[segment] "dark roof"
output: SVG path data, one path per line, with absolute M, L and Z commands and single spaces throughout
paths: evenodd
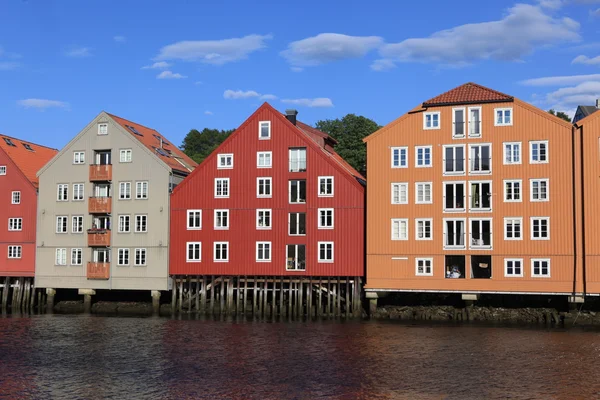
M 16 138 L 4 135 L 0 135 L 0 147 L 21 171 L 34 187 L 38 188 L 38 179 L 36 175 L 39 170 L 58 153 L 58 150 Z
M 585 106 L 581 105 L 577 107 L 581 110 L 584 116 L 586 116 L 590 115 L 599 110 L 599 109 L 594 106 Z
M 471 82 L 469 82 L 439 95 L 423 103 L 423 107 L 449 105 L 472 104 L 483 103 L 506 102 L 510 102 L 514 101 L 514 98 L 505 94 Z

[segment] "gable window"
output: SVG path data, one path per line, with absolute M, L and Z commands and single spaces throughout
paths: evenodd
M 432 227 L 433 219 L 416 219 L 416 240 L 432 240 Z
M 444 146 L 444 175 L 452 175 L 456 174 L 459 175 L 464 174 L 465 170 L 465 157 L 464 148 L 463 144 L 458 146 Z
M 427 112 L 423 114 L 423 129 L 427 130 L 434 129 L 440 129 L 440 112 Z
M 136 233 L 142 233 L 147 232 L 147 215 L 136 215 L 135 217 L 136 221 L 135 230 Z
M 120 152 L 120 162 L 123 163 L 128 163 L 132 162 L 132 150 L 130 149 L 121 149 Z
M 306 269 L 306 265 L 305 258 L 306 254 L 305 245 L 298 244 L 296 245 L 287 245 L 287 258 L 286 269 L 289 270 L 303 271 Z
M 119 185 L 119 199 L 131 199 L 131 182 L 120 182 Z
M 202 211 L 200 210 L 187 210 L 187 229 L 190 230 L 200 230 L 202 227 Z
M 73 216 L 72 219 L 72 233 L 83 233 L 83 216 Z
M 416 163 L 415 167 L 431 167 L 431 155 L 432 147 L 430 146 L 418 146 L 415 148 L 416 152 Z
M 512 119 L 512 108 L 497 108 L 494 110 L 495 114 L 495 126 L 510 126 L 513 124 Z
M 271 229 L 271 209 L 257 209 L 256 224 L 257 229 Z
M 272 178 L 270 177 L 260 177 L 258 178 L 257 179 L 257 198 L 268 198 L 272 197 L 271 190 L 272 182 Z
M 67 249 L 65 248 L 57 248 L 55 252 L 56 257 L 55 258 L 55 265 L 58 265 L 63 266 L 67 265 Z
M 270 262 L 271 260 L 271 242 L 256 242 L 256 261 L 261 262 Z
M 71 265 L 78 266 L 78 265 L 82 265 L 82 249 L 80 248 L 75 248 L 71 249 Z
M 306 213 L 289 213 L 289 235 L 306 235 Z
M 521 202 L 521 186 L 522 180 L 504 180 L 504 202 Z
M 215 178 L 215 198 L 228 198 L 229 196 L 229 178 Z
M 141 182 L 136 182 L 136 199 L 148 199 L 148 189 L 149 183 L 146 181 L 139 181 Z
M 416 268 L 415 275 L 418 276 L 433 276 L 433 258 L 416 258 Z
M 80 183 L 81 184 L 73 184 L 73 200 L 76 201 L 80 201 L 84 200 L 84 184 Z
M 265 152 L 257 152 L 257 168 L 271 168 L 272 166 L 272 153 L 271 151 L 267 151 Z
M 530 163 L 548 163 L 548 141 L 531 141 L 530 144 Z
M 469 107 L 469 137 L 481 137 L 481 107 Z
M 391 147 L 391 168 L 408 168 L 408 147 Z
M 108 133 L 108 124 L 106 123 L 101 123 L 99 124 L 98 125 L 98 135 L 107 135 Z
M 459 211 L 465 211 L 465 182 L 444 182 L 444 211 L 450 211 L 454 212 Z
M 332 242 L 318 242 L 318 262 L 322 262 L 332 263 L 334 260 L 334 243 Z
M 333 229 L 334 225 L 334 209 L 332 208 L 322 208 L 318 209 L 318 211 L 319 216 L 318 223 L 318 229 Z
M 306 203 L 306 180 L 290 180 L 289 183 L 290 190 L 289 195 L 289 203 Z
M 22 246 L 18 246 L 13 245 L 9 246 L 8 247 L 8 258 L 11 259 L 20 259 L 22 256 Z
M 19 191 L 13 191 L 12 194 L 11 199 L 12 197 L 11 203 L 14 204 L 20 204 L 21 202 L 21 192 Z
M 0 165 L 0 175 L 6 175 L 6 166 L 4 166 Z
M 532 271 L 531 273 L 532 277 L 550 277 L 550 259 L 531 259 L 531 265 Z
M 416 185 L 416 204 L 428 204 L 432 203 L 432 182 L 417 182 Z
M 444 219 L 444 248 L 447 249 L 453 248 L 464 249 L 465 247 L 465 237 L 466 233 L 465 226 L 465 219 Z
M 263 140 L 270 139 L 271 135 L 271 121 L 260 121 L 259 124 L 259 139 Z
M 187 242 L 187 254 L 186 261 L 189 262 L 200 262 L 201 260 L 201 242 Z
M 522 218 L 504 218 L 505 229 L 504 230 L 504 240 L 522 240 Z
M 119 215 L 119 219 L 118 232 L 121 233 L 129 233 L 130 231 L 130 216 L 128 215 Z
M 453 108 L 453 138 L 465 138 L 465 108 Z
M 408 240 L 408 219 L 391 219 L 391 240 Z
M 531 240 L 549 240 L 549 217 L 531 217 Z
M 147 262 L 147 250 L 144 248 L 136 248 L 135 251 L 135 256 L 134 265 L 137 266 L 145 266 Z
M 505 277 L 523 277 L 523 268 L 522 270 L 523 259 L 515 258 L 508 258 L 504 260 L 505 262 Z
M 517 164 L 521 164 L 521 142 L 508 142 L 504 144 L 504 164 L 506 165 Z
M 530 179 L 530 185 L 531 201 L 536 202 L 549 201 L 548 196 L 548 187 L 549 179 Z
M 57 216 L 56 231 L 56 233 L 67 233 L 68 223 L 68 217 L 66 216 Z
M 469 145 L 470 149 L 470 165 L 469 172 L 472 174 L 486 174 L 491 172 L 491 147 L 490 143 L 485 145 Z
M 332 176 L 319 176 L 318 179 L 319 184 L 318 187 L 318 197 L 333 197 L 334 193 L 334 177 Z
M 491 205 L 492 197 L 492 182 L 471 182 L 470 189 L 470 210 L 477 211 L 490 211 L 492 204 Z
M 492 248 L 492 219 L 471 219 L 470 222 L 471 248 Z
M 76 164 L 84 164 L 85 162 L 85 152 L 79 151 L 77 151 L 73 153 L 73 163 Z
M 229 253 L 228 252 L 228 242 L 214 242 L 214 261 L 217 262 L 227 262 Z
M 22 229 L 22 218 L 9 218 L 9 223 L 8 230 L 11 231 L 21 231 Z
M 408 183 L 391 183 L 391 204 L 408 204 Z
M 225 209 L 221 209 L 223 210 L 214 210 L 214 229 L 219 230 L 224 230 L 229 229 L 229 210 Z
M 306 171 L 306 161 L 307 163 L 306 154 L 306 148 L 289 148 L 289 172 L 302 172 Z
M 121 248 L 119 249 L 118 250 L 118 266 L 128 266 L 130 263 L 130 249 L 126 248 Z
M 57 201 L 68 201 L 68 189 L 69 185 L 67 184 L 58 184 L 57 191 Z
M 220 169 L 232 169 L 233 167 L 233 154 L 218 154 L 217 159 L 217 168 Z

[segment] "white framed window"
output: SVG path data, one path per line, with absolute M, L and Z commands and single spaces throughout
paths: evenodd
M 461 108 L 453 108 L 453 138 L 465 138 L 465 107 Z
M 466 209 L 465 196 L 466 192 L 465 187 L 465 181 L 450 181 L 443 183 L 444 193 L 444 212 L 464 212 Z
M 271 121 L 259 121 L 259 139 L 262 140 L 266 140 L 271 138 Z
M 408 147 L 391 147 L 391 168 L 408 168 Z
M 136 220 L 135 227 L 135 232 L 138 233 L 144 233 L 148 232 L 148 227 L 147 222 L 148 216 L 146 215 L 135 215 L 135 222 Z
M 272 196 L 272 178 L 270 177 L 258 177 L 257 180 L 257 198 L 271 198 Z
M 138 181 L 140 182 L 136 182 L 136 199 L 148 199 L 148 189 L 149 185 L 148 181 Z
M 319 218 L 318 221 L 318 229 L 333 229 L 334 227 L 334 209 L 332 208 L 319 208 L 318 211 Z
M 229 258 L 228 246 L 229 242 L 214 242 L 214 262 L 228 262 Z
M 472 138 L 481 137 L 481 107 L 468 107 L 469 119 L 469 137 Z
M 418 276 L 433 276 L 433 258 L 416 258 L 416 266 L 415 275 Z
M 318 197 L 334 197 L 334 176 L 318 176 Z
M 119 199 L 122 200 L 127 200 L 131 199 L 131 182 L 120 182 L 119 185 Z
M 270 229 L 272 228 L 271 221 L 271 209 L 257 209 L 256 214 L 256 228 L 259 229 Z
M 7 170 L 5 165 L 0 165 L 0 175 L 6 175 L 6 172 Z
M 504 258 L 504 277 L 523 277 L 523 258 Z
M 470 219 L 470 238 L 471 236 L 470 247 L 472 249 L 491 249 L 493 244 L 493 238 L 492 219 L 490 218 L 481 219 Z
M 119 233 L 129 233 L 130 231 L 130 215 L 119 215 L 118 218 L 119 221 L 118 230 Z
M 288 234 L 291 236 L 302 236 L 306 235 L 306 213 L 288 213 Z
M 549 195 L 548 197 L 549 189 L 548 187 L 549 181 L 548 179 L 530 179 L 530 201 L 535 202 L 540 202 L 549 201 Z
M 107 135 L 108 133 L 108 124 L 106 123 L 99 123 L 98 126 L 98 135 Z
M 257 152 L 257 168 L 272 168 L 272 152 L 270 151 L 266 151 L 262 152 Z
M 334 242 L 318 242 L 318 263 L 334 263 Z
M 72 249 L 71 250 L 71 265 L 76 266 L 82 265 L 83 262 L 82 257 L 82 249 L 80 248 L 74 248 Z
M 83 216 L 72 216 L 72 233 L 83 233 Z
M 229 196 L 229 187 L 230 179 L 228 178 L 215 178 L 215 198 L 228 198 Z
M 444 167 L 443 171 L 444 175 L 465 175 L 465 149 L 464 145 L 455 145 L 453 146 L 444 146 Z
M 466 219 L 443 219 L 444 227 L 444 249 L 465 249 L 466 224 Z
M 492 154 L 491 151 L 491 144 L 470 144 L 469 147 L 470 151 L 469 170 L 469 174 L 487 174 L 491 173 L 492 160 L 491 159 Z
M 135 250 L 135 254 L 134 265 L 137 266 L 146 266 L 147 264 L 147 249 L 145 248 L 136 248 Z
M 504 180 L 504 202 L 522 202 L 521 186 L 522 188 L 522 180 Z
M 418 182 L 415 184 L 416 188 L 415 193 L 416 197 L 415 204 L 432 204 L 432 182 Z
M 73 201 L 83 201 L 84 199 L 84 184 L 82 183 L 75 183 L 77 184 L 73 184 Z
M 73 164 L 85 164 L 85 152 L 81 151 L 77 151 L 73 152 Z
M 120 163 L 128 163 L 132 162 L 132 149 L 121 149 L 120 152 Z
M 202 210 L 187 210 L 187 230 L 201 230 L 202 228 Z
M 57 248 L 55 252 L 55 265 L 64 266 L 68 265 L 67 264 L 67 249 L 65 248 Z
M 56 231 L 56 233 L 67 233 L 68 229 L 68 217 L 66 216 L 57 216 Z
M 504 142 L 504 165 L 522 164 L 521 157 L 521 142 Z
M 391 183 L 391 204 L 408 204 L 408 183 Z
M 19 191 L 13 191 L 11 197 L 11 204 L 20 204 L 21 202 L 21 192 Z
M 505 217 L 504 220 L 504 240 L 522 240 L 522 217 Z
M 513 121 L 512 108 L 495 108 L 494 111 L 495 116 L 494 125 L 497 126 L 511 126 L 513 125 Z
M 8 258 L 11 259 L 18 259 L 22 258 L 22 246 L 15 245 L 12 245 L 8 246 Z
M 289 203 L 306 203 L 306 180 L 289 180 Z
M 227 209 L 215 209 L 214 212 L 214 229 L 217 230 L 225 230 L 229 229 L 229 210 Z
M 256 242 L 256 261 L 259 262 L 270 262 L 271 260 L 271 242 Z
M 432 167 L 431 154 L 432 150 L 432 146 L 415 146 L 415 167 L 417 168 L 428 167 Z
M 58 184 L 57 187 L 57 201 L 68 201 L 68 189 L 69 185 L 67 184 Z
M 306 148 L 289 148 L 289 172 L 302 172 L 306 171 L 307 165 L 306 167 L 307 161 Z
M 233 167 L 233 154 L 229 153 L 230 154 L 218 154 L 217 157 L 217 169 L 232 169 Z
M 549 240 L 550 236 L 549 217 L 531 217 L 531 240 Z
M 436 129 L 440 129 L 440 113 L 439 111 L 437 112 L 427 112 L 423 113 L 423 129 L 426 130 Z
M 408 219 L 391 219 L 391 240 L 408 240 Z
M 433 219 L 429 218 L 425 219 L 415 219 L 416 233 L 416 240 L 432 240 L 432 229 Z
M 128 248 L 119 248 L 118 251 L 118 258 L 117 265 L 120 266 L 129 266 L 130 264 L 130 249 Z
M 301 244 L 287 244 L 287 255 L 286 270 L 304 271 L 306 268 L 306 250 L 305 245 Z
M 530 163 L 533 164 L 548 163 L 548 141 L 530 141 Z
M 492 181 L 470 181 L 470 196 L 469 211 L 491 211 L 492 207 Z
M 9 218 L 8 230 L 11 231 L 22 231 L 22 218 Z
M 186 261 L 189 262 L 200 262 L 201 260 L 201 242 L 187 242 L 186 246 L 187 248 L 187 252 Z
M 550 259 L 532 258 L 531 261 L 531 277 L 550 277 Z

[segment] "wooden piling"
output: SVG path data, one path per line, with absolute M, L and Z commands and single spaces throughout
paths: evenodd
M 244 276 L 244 289 L 243 296 L 242 309 L 242 313 L 245 314 L 246 312 L 247 295 L 248 285 L 248 280 L 247 276 Z
M 182 312 L 183 300 L 183 282 L 184 278 L 182 277 L 181 276 L 179 283 L 179 291 L 178 310 L 179 314 L 183 313 Z
M 241 310 L 241 283 L 240 276 L 237 276 L 237 282 L 236 301 L 236 313 L 239 314 Z
M 32 314 L 34 311 L 36 295 L 36 293 L 35 282 L 33 278 L 31 282 L 30 301 L 30 307 L 29 309 Z
M 276 298 L 277 300 L 276 291 L 276 285 L 277 281 L 278 280 L 274 279 L 272 281 L 272 293 L 271 312 L 271 318 L 274 319 L 276 314 Z
M 42 290 L 39 290 L 37 294 L 37 305 L 38 313 L 42 313 L 44 309 L 42 299 Z
M 312 287 L 313 289 L 312 281 L 312 277 L 309 277 L 309 279 L 307 291 L 307 310 L 306 312 L 308 317 L 311 318 L 313 317 L 312 304 Z
M 233 295 L 234 285 L 233 276 L 228 279 L 227 290 L 227 313 L 232 314 L 234 310 L 233 309 Z
M 298 313 L 301 319 L 304 315 L 304 310 L 303 301 L 304 301 L 303 297 L 304 284 L 302 278 L 299 279 L 298 287 L 299 291 L 298 296 Z
M 318 300 L 317 317 L 321 317 L 322 315 L 322 281 L 320 278 L 318 281 L 318 285 L 317 289 L 318 293 Z
M 256 278 L 254 278 L 253 281 L 253 288 L 252 286 L 253 294 L 253 305 L 252 312 L 254 316 L 256 316 L 258 312 L 257 305 L 257 285 Z
M 206 299 L 207 293 L 206 288 L 207 284 L 207 280 L 205 275 L 203 275 L 202 278 L 201 282 L 200 301 L 200 309 L 203 314 L 206 313 Z
M 176 276 L 173 276 L 172 278 L 173 282 L 172 287 L 172 294 L 171 311 L 172 315 L 174 315 L 176 311 L 176 291 L 177 285 Z
M 220 287 L 219 296 L 220 294 L 219 303 L 220 307 L 219 312 L 220 315 L 224 314 L 225 304 L 225 277 L 222 277 L 221 281 L 220 282 Z
M 284 279 L 282 276 L 280 279 L 279 304 L 279 310 L 278 312 L 280 316 L 284 316 Z
M 214 275 L 211 275 L 210 280 L 210 294 L 211 298 L 209 308 L 209 313 L 212 315 L 214 315 L 214 310 L 215 294 L 214 279 Z
M 200 309 L 200 280 L 199 276 L 196 276 L 195 289 L 195 308 L 196 314 L 199 313 Z
M 350 314 L 349 309 L 350 311 L 349 288 L 349 277 L 346 277 L 345 288 L 345 317 L 348 318 L 349 318 Z
M 293 280 L 294 279 L 290 278 L 288 290 L 288 318 L 292 318 L 293 314 L 292 310 L 293 304 Z
M 264 317 L 267 317 L 268 293 L 268 280 L 266 276 L 264 277 L 263 288 L 263 302 L 262 313 Z
M 340 318 L 342 315 L 341 302 L 342 290 L 341 277 L 337 277 L 337 288 L 338 286 L 337 293 L 337 314 Z

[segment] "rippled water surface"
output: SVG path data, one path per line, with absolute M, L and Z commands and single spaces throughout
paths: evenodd
M 414 325 L 374 322 L 234 322 L 228 321 L 45 315 L 25 318 L 12 317 L 0 318 L 0 398 L 149 399 L 222 398 L 287 399 L 355 398 L 378 399 L 577 399 L 600 397 L 600 334 L 596 331 L 571 330 L 567 331 L 497 327 L 439 325 Z

